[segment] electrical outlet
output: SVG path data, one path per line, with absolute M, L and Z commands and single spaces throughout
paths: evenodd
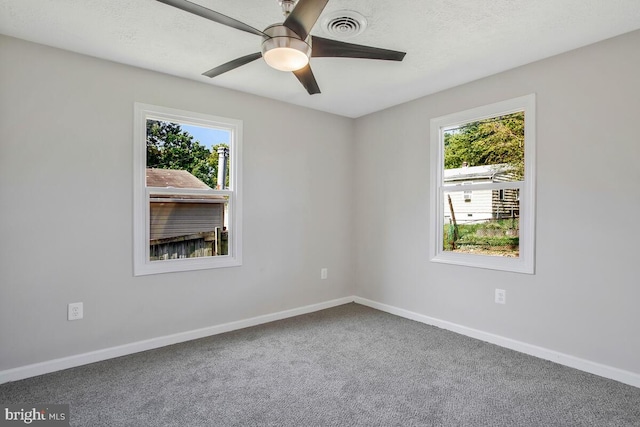
M 68 304 L 68 320 L 78 320 L 83 318 L 83 305 L 82 301 L 77 303 L 72 303 Z
M 321 279 L 323 280 L 327 279 L 328 275 L 328 269 L 326 268 L 322 268 L 321 271 Z
M 506 290 L 500 289 L 495 289 L 495 303 L 500 304 L 506 304 Z

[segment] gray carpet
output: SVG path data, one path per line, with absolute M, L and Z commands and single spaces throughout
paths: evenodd
M 71 426 L 449 426 L 640 426 L 640 389 L 529 356 L 433 327 L 354 304 L 347 305 L 272 323 L 110 360 L 11 383 L 0 385 L 0 403 L 70 403 Z

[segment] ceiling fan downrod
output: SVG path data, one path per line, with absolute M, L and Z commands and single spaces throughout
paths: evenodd
M 282 7 L 283 13 L 286 19 L 289 15 L 295 6 L 297 2 L 297 0 L 278 0 L 279 5 Z

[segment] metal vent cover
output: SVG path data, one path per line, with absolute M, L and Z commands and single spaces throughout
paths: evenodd
M 339 38 L 349 38 L 357 35 L 363 32 L 367 26 L 366 18 L 357 12 L 348 10 L 334 11 L 322 18 L 321 25 L 326 34 Z

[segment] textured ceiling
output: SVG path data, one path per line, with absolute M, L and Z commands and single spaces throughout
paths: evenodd
M 356 117 L 508 69 L 640 28 L 640 0 L 378 0 L 330 0 L 324 14 L 339 10 L 355 10 L 366 17 L 369 24 L 363 33 L 345 41 L 408 52 L 403 63 L 337 58 L 312 58 L 311 64 L 322 93 L 310 97 L 292 74 L 272 70 L 261 59 L 210 80 L 200 74 L 233 58 L 260 51 L 260 37 L 226 27 L 152 0 L 0 0 L 0 33 L 27 40 L 237 90 L 350 117 Z M 192 0 L 202 5 L 261 29 L 284 19 L 277 0 Z M 311 34 L 331 38 L 320 27 L 319 21 Z

